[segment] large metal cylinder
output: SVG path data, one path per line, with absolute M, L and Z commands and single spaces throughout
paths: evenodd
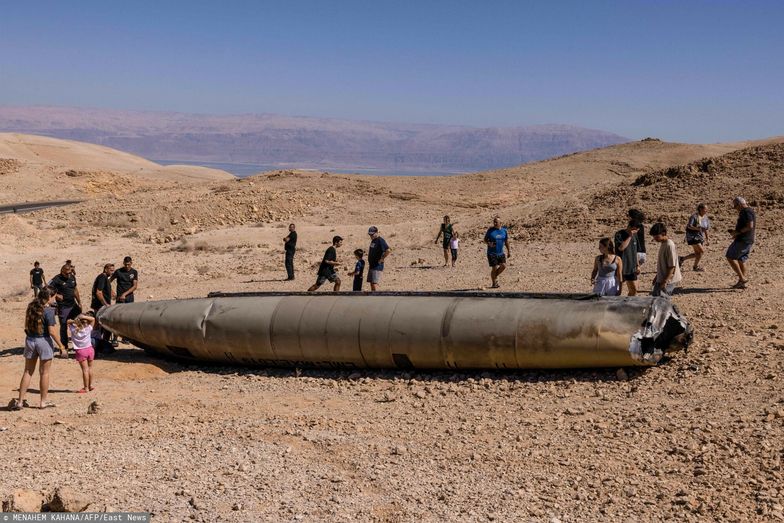
M 508 369 L 643 366 L 656 364 L 665 353 L 688 345 L 692 330 L 670 301 L 664 298 L 643 297 L 603 298 L 581 295 L 538 295 L 515 293 L 454 293 L 311 293 L 213 294 L 206 298 L 111 305 L 99 313 L 99 320 L 105 328 L 150 351 L 179 358 L 260 366 L 305 366 L 379 368 L 455 369 Z

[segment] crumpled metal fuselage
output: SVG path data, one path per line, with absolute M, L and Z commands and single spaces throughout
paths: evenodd
M 458 369 L 509 369 L 643 366 L 656 365 L 665 353 L 685 347 L 691 339 L 691 327 L 667 298 L 646 297 L 602 297 L 579 295 L 463 292 L 428 293 L 387 293 L 368 294 L 352 293 L 279 293 L 213 294 L 206 298 L 116 304 L 102 310 L 99 315 L 102 326 L 139 346 L 163 355 L 187 359 L 260 366 L 307 366 L 373 368 Z

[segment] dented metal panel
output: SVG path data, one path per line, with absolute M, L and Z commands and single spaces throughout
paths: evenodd
M 612 367 L 655 365 L 665 353 L 685 347 L 691 339 L 691 328 L 668 299 L 649 297 L 603 297 L 576 295 L 505 293 L 391 293 L 366 294 L 346 293 L 278 293 L 212 294 L 209 298 L 112 305 L 100 312 L 100 320 L 106 328 L 142 347 L 164 355 L 197 360 L 264 366 L 304 366 L 441 369 L 497 369 Z

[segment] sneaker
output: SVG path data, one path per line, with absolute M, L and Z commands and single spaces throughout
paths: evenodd
M 733 285 L 732 288 L 737 289 L 746 289 L 747 287 L 747 283 L 749 282 L 740 281 Z
M 8 405 L 8 409 L 12 411 L 18 411 L 23 409 L 22 405 L 19 401 L 19 400 L 15 398 L 10 401 Z

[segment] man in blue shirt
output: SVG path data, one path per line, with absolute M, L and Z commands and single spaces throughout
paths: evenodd
M 501 219 L 497 215 L 493 220 L 493 227 L 489 228 L 485 234 L 484 241 L 487 245 L 487 255 L 488 261 L 491 271 L 492 288 L 499 288 L 497 280 L 498 276 L 505 270 L 506 266 L 507 258 L 512 257 L 509 246 L 507 229 L 501 225 Z M 506 248 L 506 255 L 504 255 L 504 245 Z
M 368 235 L 372 238 L 368 252 L 368 281 L 371 287 L 371 292 L 375 292 L 380 281 L 384 265 L 384 259 L 392 252 L 384 239 L 380 235 L 377 227 L 373 226 L 368 229 Z

